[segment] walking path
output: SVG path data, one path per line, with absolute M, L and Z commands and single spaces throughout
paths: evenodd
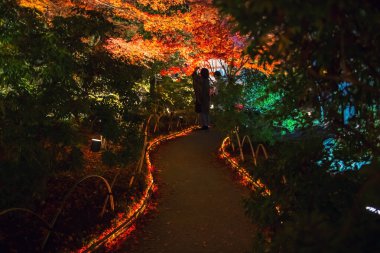
M 158 213 L 141 228 L 137 229 L 136 233 L 137 243 L 126 242 L 126 246 L 118 252 L 149 253 L 158 253 L 162 252 L 169 253 L 200 253 L 204 252 L 237 253 L 249 252 L 252 248 L 254 227 L 250 221 L 245 215 L 242 201 L 249 193 L 241 186 L 232 180 L 231 171 L 217 158 L 217 151 L 222 139 L 215 130 L 196 131 L 189 135 L 161 145 L 153 158 L 153 164 L 159 169 L 158 176 L 162 182 L 159 186 Z

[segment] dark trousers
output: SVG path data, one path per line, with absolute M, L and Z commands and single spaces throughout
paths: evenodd
M 201 126 L 209 126 L 209 113 L 205 113 L 201 112 L 200 115 L 200 122 Z

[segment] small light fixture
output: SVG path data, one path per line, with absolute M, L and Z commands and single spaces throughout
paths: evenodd
M 368 206 L 366 206 L 366 210 L 368 210 L 368 211 L 378 215 L 380 215 L 380 210 L 374 207 Z
M 91 139 L 91 151 L 94 152 L 99 152 L 100 150 L 102 141 L 99 139 Z

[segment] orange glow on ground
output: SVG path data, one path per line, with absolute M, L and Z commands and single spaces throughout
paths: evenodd
M 147 170 L 146 181 L 148 186 L 144 191 L 141 198 L 133 203 L 127 212 L 123 213 L 118 213 L 111 226 L 89 242 L 89 243 L 77 251 L 79 253 L 92 251 L 103 245 L 105 246 L 107 251 L 113 249 L 120 244 L 136 229 L 134 223 L 139 216 L 147 209 L 149 209 L 149 200 L 153 192 L 157 191 L 157 187 L 154 183 L 152 172 L 154 171 L 154 167 L 151 162 L 150 157 L 150 153 L 159 145 L 163 142 L 179 137 L 187 135 L 197 127 L 193 126 L 181 131 L 171 134 L 163 136 L 160 136 L 149 142 L 146 151 L 145 161 L 147 166 Z
M 264 189 L 264 190 L 263 194 L 267 195 L 271 194 L 269 189 L 262 183 L 260 179 L 254 179 L 248 172 L 245 168 L 240 166 L 237 160 L 231 156 L 231 154 L 226 151 L 226 146 L 230 145 L 230 141 L 229 137 L 226 137 L 223 141 L 221 146 L 219 150 L 220 151 L 220 155 L 218 156 L 222 159 L 225 159 L 229 164 L 232 169 L 239 175 L 241 179 L 241 183 L 245 186 L 249 187 L 252 190 L 260 189 Z

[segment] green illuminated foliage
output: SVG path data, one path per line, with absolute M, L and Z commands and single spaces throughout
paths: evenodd
M 15 1 L 6 0 L 0 3 L 0 170 L 1 178 L 7 178 L 7 183 L 1 184 L 0 189 L 1 196 L 0 209 L 13 206 L 28 206 L 33 197 L 38 198 L 42 197 L 47 180 L 50 176 L 60 171 L 79 171 L 83 162 L 81 149 L 86 148 L 89 133 L 106 136 L 115 145 L 124 142 L 124 134 L 129 131 L 135 132 L 136 138 L 132 139 L 128 151 L 121 150 L 127 159 L 120 159 L 129 162 L 133 159 L 128 155 L 135 155 L 141 141 L 135 127 L 139 120 L 133 116 L 138 109 L 139 98 L 133 90 L 135 82 L 141 77 L 143 68 L 129 65 L 111 58 L 103 49 L 93 42 L 102 43 L 112 31 L 113 27 L 101 12 L 89 11 L 78 9 L 72 11 L 79 15 L 54 17 L 48 22 L 42 14 L 34 10 L 20 7 Z M 99 130 L 93 127 L 99 120 L 103 120 Z
M 269 112 L 277 109 L 277 108 L 281 102 L 282 96 L 280 91 L 274 91 L 273 87 L 275 83 L 275 79 L 271 76 L 267 76 L 261 72 L 255 71 L 246 71 L 245 87 L 243 96 L 245 100 L 246 106 L 250 109 L 258 112 L 263 113 Z
M 380 246 L 375 238 L 379 233 L 379 219 L 366 211 L 366 206 L 378 205 L 378 201 L 373 195 L 373 189 L 369 185 L 379 184 L 379 173 L 378 166 L 380 154 L 379 102 L 380 96 L 380 62 L 378 56 L 380 52 L 379 7 L 376 1 L 301 1 L 215 0 L 214 2 L 237 21 L 240 29 L 252 38 L 249 51 L 252 56 L 259 56 L 262 62 L 280 62 L 274 71 L 276 78 L 259 88 L 255 87 L 245 94 L 252 108 L 261 112 L 255 116 L 255 123 L 244 121 L 245 131 L 260 140 L 264 133 L 269 137 L 268 130 L 261 126 L 276 126 L 271 129 L 274 139 L 271 143 L 271 159 L 252 171 L 268 185 L 272 193 L 270 197 L 254 195 L 247 203 L 247 209 L 250 215 L 260 226 L 254 252 L 375 252 L 380 250 Z M 331 157 L 322 143 L 330 137 L 338 141 Z M 337 163 L 348 168 L 356 168 L 354 162 L 371 160 L 359 170 L 337 171 Z M 273 209 L 273 203 L 277 203 L 283 211 L 276 213 Z M 348 117 L 347 108 L 355 108 L 355 114 Z M 270 97 L 280 95 L 279 101 L 272 104 Z

